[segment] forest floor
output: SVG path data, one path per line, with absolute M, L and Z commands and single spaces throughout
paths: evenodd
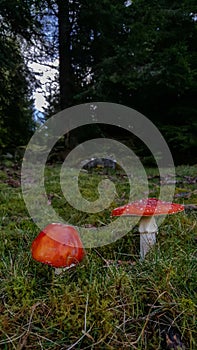
M 33 260 L 30 251 L 31 243 L 40 230 L 30 217 L 24 202 L 20 182 L 20 167 L 3 165 L 0 169 L 0 208 L 1 216 L 0 239 L 0 348 L 5 350 L 40 349 L 48 350 L 93 349 L 135 349 L 139 350 L 164 349 L 197 349 L 197 263 L 197 166 L 177 166 L 175 177 L 167 176 L 162 180 L 155 169 L 146 169 L 150 197 L 158 196 L 161 186 L 175 186 L 173 202 L 185 204 L 185 211 L 175 215 L 167 216 L 160 226 L 156 245 L 148 254 L 144 261 L 139 260 L 139 237 L 137 226 L 121 238 L 108 245 L 86 249 L 86 255 L 83 262 L 59 275 L 55 275 L 53 268 Z M 72 225 L 94 228 L 108 226 L 114 219 L 110 215 L 112 209 L 126 203 L 129 197 L 129 184 L 125 175 L 119 170 L 115 172 L 96 169 L 90 173 L 80 172 L 79 185 L 82 195 L 90 202 L 98 197 L 97 186 L 101 179 L 109 179 L 115 183 L 117 193 L 111 205 L 106 209 L 98 213 L 84 213 L 72 208 L 64 198 L 59 182 L 59 166 L 47 166 L 45 173 L 45 181 L 48 205 L 53 207 L 64 220 Z M 71 171 L 67 178 L 77 175 Z

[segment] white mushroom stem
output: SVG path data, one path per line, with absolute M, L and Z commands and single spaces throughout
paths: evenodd
M 140 255 L 142 260 L 144 260 L 145 256 L 152 247 L 156 242 L 156 236 L 158 229 L 154 216 L 143 216 L 140 221 L 139 227 L 140 239 Z
M 76 266 L 77 265 L 73 263 L 73 264 L 70 265 L 70 266 L 58 268 L 55 268 L 55 275 L 59 275 L 63 273 L 65 271 L 71 268 Z

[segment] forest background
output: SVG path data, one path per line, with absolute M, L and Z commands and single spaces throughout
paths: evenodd
M 138 0 L 130 1 L 104 0 L 96 2 L 88 0 L 0 0 L 0 135 L 0 156 L 4 157 L 7 153 L 15 156 L 16 150 L 24 148 L 35 131 L 44 121 L 55 113 L 68 107 L 92 101 L 111 102 L 126 105 L 139 111 L 151 120 L 160 130 L 168 144 L 176 164 L 195 164 L 197 160 L 197 45 L 197 3 L 193 0 L 170 1 L 166 0 Z M 144 161 L 151 161 L 146 147 L 133 137 L 112 126 L 101 125 L 97 128 L 85 127 L 77 129 L 74 135 L 69 135 L 77 143 L 96 136 L 121 138 L 133 148 Z M 56 61 L 59 63 L 57 72 L 45 86 L 40 83 L 39 76 L 31 67 L 36 62 L 52 70 Z M 41 117 L 35 112 L 33 94 L 38 88 L 46 99 L 46 107 Z M 59 147 L 66 146 L 59 143 Z

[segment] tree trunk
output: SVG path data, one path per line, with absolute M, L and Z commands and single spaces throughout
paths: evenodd
M 60 95 L 60 106 L 61 110 L 70 107 L 72 104 L 72 88 L 71 65 L 71 42 L 70 38 L 71 30 L 71 25 L 69 17 L 69 0 L 57 0 L 58 10 L 58 16 L 59 38 L 59 73 Z

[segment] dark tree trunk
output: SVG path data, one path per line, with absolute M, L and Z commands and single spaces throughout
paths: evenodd
M 62 110 L 72 105 L 72 87 L 71 64 L 71 43 L 70 39 L 71 29 L 71 25 L 69 17 L 69 0 L 57 0 L 58 8 L 58 15 L 59 37 L 59 72 L 60 94 L 60 106 L 61 110 Z

